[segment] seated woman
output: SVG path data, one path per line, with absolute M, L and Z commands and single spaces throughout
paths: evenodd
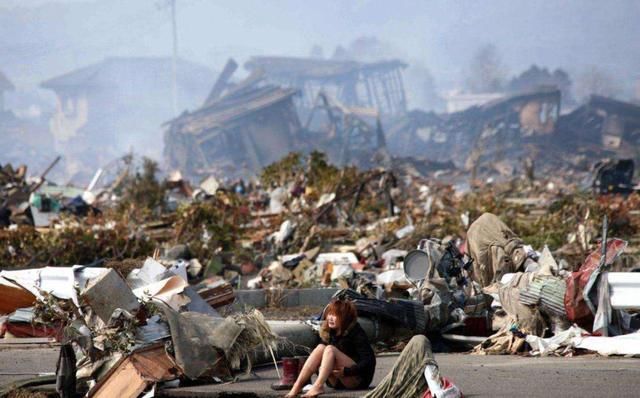
M 372 348 L 364 331 L 357 321 L 357 312 L 354 304 L 349 300 L 334 299 L 327 307 L 324 312 L 320 333 L 322 343 L 318 345 L 310 355 L 293 387 L 286 397 L 293 397 L 298 395 L 314 373 L 318 372 L 318 376 L 312 387 L 303 397 L 316 397 L 324 392 L 324 382 L 334 389 L 365 389 L 370 385 L 375 371 L 376 359 Z

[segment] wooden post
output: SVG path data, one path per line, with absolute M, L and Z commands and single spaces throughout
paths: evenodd
M 381 74 L 379 78 L 381 82 L 383 88 L 383 92 L 387 105 L 389 114 L 393 114 L 394 109 L 394 105 L 389 93 L 390 89 L 390 87 L 388 83 L 388 73 L 383 73 L 385 74 Z
M 365 78 L 364 76 L 363 84 L 365 85 L 367 94 L 368 102 L 369 107 L 374 107 L 374 101 L 372 95 L 372 91 L 370 86 L 370 82 L 368 76 L 366 76 Z

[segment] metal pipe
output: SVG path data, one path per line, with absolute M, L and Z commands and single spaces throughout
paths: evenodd
M 320 340 L 318 335 L 311 326 L 302 321 L 267 321 L 272 331 L 282 339 L 274 353 L 276 360 L 286 357 L 307 354 L 316 347 Z M 388 340 L 394 336 L 412 333 L 408 330 L 403 328 L 397 328 L 386 322 L 371 318 L 359 317 L 358 321 L 365 332 L 371 343 Z M 269 363 L 273 361 L 269 350 L 258 349 L 252 357 L 252 363 L 257 365 Z

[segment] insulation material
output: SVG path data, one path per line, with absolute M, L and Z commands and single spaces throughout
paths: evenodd
M 180 276 L 175 275 L 171 277 L 133 290 L 136 297 L 147 300 L 154 298 L 159 300 L 171 306 L 174 310 L 178 310 L 190 302 L 189 298 L 181 294 L 188 285 L 188 283 Z

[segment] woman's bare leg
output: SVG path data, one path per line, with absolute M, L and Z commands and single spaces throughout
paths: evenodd
M 355 362 L 348 356 L 342 352 L 338 349 L 334 347 L 335 361 L 334 369 L 343 369 L 355 365 Z M 343 376 L 339 378 L 339 379 L 346 388 L 356 388 L 360 382 L 359 378 L 355 376 Z M 328 377 L 332 383 L 332 384 L 336 385 L 336 378 L 332 376 Z
M 313 386 L 304 396 L 315 396 L 324 393 L 324 384 L 331 375 L 334 369 L 349 367 L 355 364 L 353 360 L 333 346 L 327 346 L 324 350 L 318 376 Z M 356 387 L 358 382 L 357 378 L 351 377 L 342 377 L 340 379 L 346 387 L 351 388 Z
M 320 366 L 326 346 L 323 344 L 319 344 L 312 352 L 305 362 L 305 363 L 294 385 L 290 391 L 287 395 L 287 397 L 291 396 L 295 396 L 301 392 L 304 385 L 318 369 Z

